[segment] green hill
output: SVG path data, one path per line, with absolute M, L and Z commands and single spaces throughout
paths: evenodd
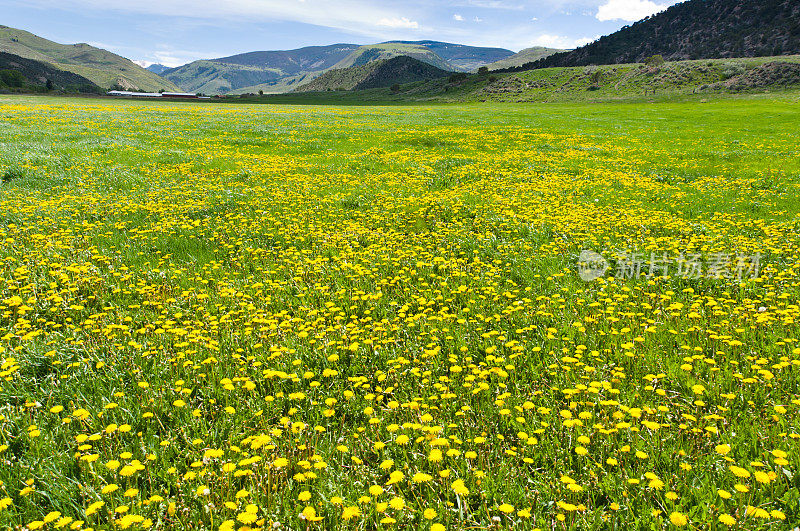
M 349 44 L 336 44 L 328 46 L 314 46 L 292 50 L 251 52 L 215 59 L 195 61 L 186 65 L 165 71 L 161 75 L 170 80 L 183 89 L 207 93 L 256 92 L 260 89 L 270 92 L 291 90 L 293 83 L 304 79 L 310 74 L 328 69 L 357 49 L 359 45 Z
M 691 0 L 675 5 L 660 13 L 644 19 L 589 44 L 568 52 L 556 54 L 522 66 L 521 69 L 561 66 L 576 66 L 641 62 L 654 55 L 661 55 L 668 60 L 774 56 L 800 53 L 800 3 L 796 0 Z
M 229 91 L 228 94 L 248 94 L 262 92 L 266 94 L 277 94 L 290 92 L 314 79 L 328 71 L 306 72 L 292 76 L 282 78 L 272 81 L 247 86 Z
M 393 41 L 383 44 L 391 44 L 412 45 L 425 48 L 445 61 L 452 70 L 468 72 L 475 71 L 482 66 L 511 57 L 515 54 L 510 50 L 499 48 L 471 46 L 430 40 L 420 41 Z
M 279 69 L 254 66 L 221 63 L 215 60 L 199 60 L 165 72 L 161 76 L 185 90 L 207 94 L 226 93 L 236 88 L 248 86 L 271 81 L 276 82 L 284 76 Z
M 789 91 L 796 95 L 800 88 L 800 55 L 772 57 L 667 62 L 657 67 L 640 64 L 627 64 L 575 67 L 556 67 L 487 75 L 469 75 L 462 79 L 452 76 L 404 84 L 395 92 L 386 87 L 351 91 L 299 92 L 253 98 L 245 101 L 264 103 L 328 104 L 400 104 L 442 102 L 591 102 L 614 101 L 647 102 L 651 101 L 690 98 L 701 99 L 744 92 Z
M 331 67 L 344 58 L 359 47 L 358 45 L 341 43 L 325 46 L 310 46 L 292 50 L 264 51 L 249 52 L 216 59 L 214 61 L 227 64 L 236 64 L 246 66 L 253 66 L 278 70 L 287 75 L 295 75 L 303 72 L 324 70 Z
M 342 69 L 331 69 L 308 83 L 296 88 L 295 92 L 305 92 L 339 90 L 360 90 L 376 88 L 446 77 L 452 73 L 408 56 L 398 56 L 388 59 L 382 59 L 370 62 L 366 64 Z
M 388 42 L 379 44 L 361 46 L 335 65 L 333 69 L 343 69 L 355 66 L 362 66 L 374 61 L 389 59 L 394 57 L 403 56 L 411 57 L 420 61 L 434 66 L 443 70 L 451 71 L 457 69 L 434 52 L 419 44 L 411 43 Z
M 4 52 L 0 52 L 0 91 L 33 91 L 56 90 L 66 92 L 100 93 L 102 89 L 87 79 L 74 73 L 58 69 L 47 63 Z
M 497 70 L 520 66 L 524 64 L 533 62 L 545 57 L 562 52 L 565 50 L 543 47 L 532 47 L 523 50 L 513 55 L 486 65 L 491 70 Z
M 179 90 L 174 84 L 139 66 L 127 59 L 108 51 L 85 44 L 64 45 L 53 42 L 25 31 L 0 25 L 0 52 L 6 52 L 22 57 L 51 64 L 58 69 L 77 74 L 106 89 L 116 86 L 144 91 Z

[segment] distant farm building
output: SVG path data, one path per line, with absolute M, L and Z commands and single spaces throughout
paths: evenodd
M 166 92 L 160 93 L 137 92 L 113 90 L 106 93 L 111 96 L 124 97 L 157 98 L 169 98 L 192 99 L 201 99 L 201 96 L 195 93 Z
M 193 93 L 181 93 L 166 92 L 162 93 L 163 98 L 164 97 L 177 98 L 181 98 L 198 99 L 200 95 Z
M 153 93 L 139 92 L 123 91 L 113 90 L 108 92 L 108 95 L 112 96 L 127 97 L 144 97 L 148 98 L 157 97 L 162 97 L 162 93 Z

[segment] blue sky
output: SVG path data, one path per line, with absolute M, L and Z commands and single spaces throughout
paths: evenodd
M 220 0 L 213 2 L 197 0 L 0 0 L 0 24 L 20 28 L 61 43 L 87 42 L 135 60 L 176 66 L 197 59 L 219 57 L 249 51 L 299 48 L 303 46 L 341 43 L 368 44 L 392 39 L 417 40 L 427 39 L 476 45 L 504 47 L 516 51 L 534 45 L 568 48 L 578 46 L 674 4 L 677 0 L 458 0 L 454 1 L 420 0 Z

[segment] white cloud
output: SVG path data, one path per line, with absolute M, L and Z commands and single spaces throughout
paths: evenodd
M 158 44 L 156 51 L 138 46 L 127 46 L 95 41 L 90 41 L 87 44 L 113 52 L 125 57 L 145 57 L 145 59 L 134 60 L 130 60 L 134 63 L 145 68 L 153 64 L 158 63 L 170 67 L 175 67 L 184 65 L 194 60 L 213 57 L 219 57 L 225 54 L 217 52 L 206 52 L 195 50 L 176 50 L 165 44 Z
M 148 51 L 148 53 L 138 55 L 144 57 L 149 61 L 173 68 L 184 65 L 196 60 L 222 57 L 232 54 L 217 50 L 187 50 L 174 48 L 166 44 L 159 43 L 155 51 Z
M 157 63 L 172 68 L 178 67 L 188 63 L 197 58 L 195 57 L 188 59 L 184 58 L 181 54 L 177 54 L 170 52 L 157 51 L 152 54 L 157 61 Z
M 659 12 L 667 8 L 669 5 L 657 4 L 650 0 L 609 0 L 604 4 L 599 6 L 596 18 L 601 21 L 620 20 L 631 21 L 636 21 Z
M 379 27 L 403 30 L 427 30 L 416 21 L 408 17 L 417 13 L 399 13 L 399 8 L 366 0 L 228 0 L 213 2 L 190 0 L 138 0 L 131 2 L 109 2 L 105 0 L 28 0 L 27 6 L 79 12 L 102 12 L 112 11 L 150 15 L 189 18 L 207 20 L 240 20 L 269 22 L 274 21 L 287 21 L 303 23 L 338 29 L 371 37 L 395 37 L 405 35 L 386 35 L 385 28 L 382 32 Z
M 463 0 L 453 5 L 464 5 L 474 7 L 487 9 L 510 10 L 524 10 L 525 6 L 522 4 L 512 4 L 505 0 Z
M 464 19 L 462 15 L 458 14 L 454 14 L 453 17 L 454 20 L 457 21 L 464 21 Z
M 476 16 L 476 18 L 475 16 L 473 20 L 475 21 L 473 22 L 479 23 L 483 21 L 484 20 Z
M 409 20 L 407 17 L 395 17 L 389 18 L 385 17 L 380 19 L 377 23 L 378 26 L 382 26 L 386 27 L 395 28 L 418 29 L 419 27 L 418 22 Z
M 542 34 L 535 38 L 532 42 L 531 46 L 541 46 L 562 49 L 573 49 L 584 45 L 594 41 L 601 36 L 590 37 L 572 38 L 564 36 L 548 34 Z

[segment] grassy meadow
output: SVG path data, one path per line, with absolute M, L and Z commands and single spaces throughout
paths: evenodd
M 677 61 L 650 66 L 640 63 L 594 66 L 541 68 L 512 73 L 490 72 L 486 75 L 471 75 L 461 81 L 453 81 L 449 77 L 403 84 L 396 91 L 388 87 L 351 91 L 343 90 L 240 96 L 233 100 L 229 94 L 224 101 L 255 103 L 314 104 L 376 104 L 505 102 L 510 103 L 587 103 L 610 102 L 620 103 L 715 99 L 736 94 L 778 93 L 778 97 L 795 94 L 800 86 L 800 55 L 787 56 Z M 260 87 L 245 87 L 231 93 L 256 93 Z M 283 85 L 282 91 L 292 90 Z
M 224 105 L 0 96 L 0 529 L 423 529 L 791 529 L 800 523 L 800 350 L 799 337 L 800 173 L 798 94 L 784 93 L 697 102 L 426 106 L 358 106 Z M 637 278 L 616 278 L 615 250 L 661 256 L 700 255 L 707 268 L 712 258 L 760 255 L 760 275 L 739 280 L 727 270 L 692 278 L 643 270 Z M 578 276 L 577 259 L 584 248 L 602 253 L 613 267 L 602 277 L 587 283 Z

